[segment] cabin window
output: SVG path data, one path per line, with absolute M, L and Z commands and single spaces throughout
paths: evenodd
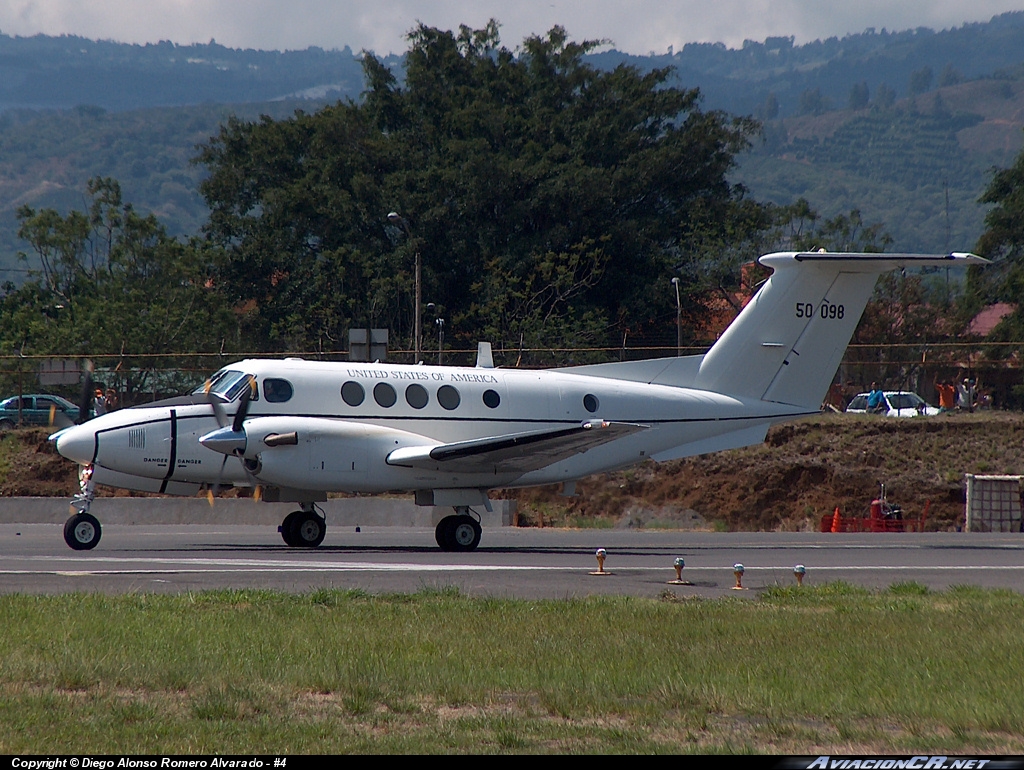
M 449 385 L 444 385 L 439 388 L 437 392 L 437 399 L 443 408 L 450 411 L 455 409 L 459 406 L 461 399 L 459 392 L 453 387 Z
M 488 389 L 483 394 L 483 401 L 486 406 L 492 409 L 497 408 L 500 403 L 500 396 L 494 389 Z
M 346 404 L 353 407 L 356 407 L 362 404 L 365 398 L 365 392 L 363 388 L 358 382 L 352 381 L 348 381 L 341 387 L 341 395 Z
M 268 378 L 263 381 L 263 393 L 266 401 L 272 403 L 283 403 L 289 401 L 293 395 L 293 388 L 290 382 L 286 380 L 277 378 Z
M 428 394 L 425 388 L 418 384 L 411 384 L 406 388 L 405 397 L 408 404 L 415 409 L 422 409 L 427 405 L 429 398 Z
M 584 408 L 591 413 L 595 413 L 599 408 L 599 401 L 597 397 L 592 394 L 586 394 L 583 399 Z
M 373 390 L 374 398 L 378 405 L 385 408 L 389 408 L 396 403 L 397 397 L 395 390 L 391 385 L 381 382 L 376 385 Z

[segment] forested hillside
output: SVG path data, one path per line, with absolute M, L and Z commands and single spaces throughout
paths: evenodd
M 683 50 L 639 58 L 589 45 L 583 61 L 605 71 L 625 62 L 645 74 L 666 66 L 665 87 L 700 88 L 699 108 L 752 116 L 764 126 L 728 177 L 748 188 L 747 200 L 789 206 L 804 198 L 821 218 L 842 217 L 853 211 L 891 236 L 890 248 L 915 251 L 972 248 L 984 229 L 985 208 L 977 202 L 991 178 L 991 168 L 1010 166 L 1024 138 L 1024 12 L 950 30 L 872 31 L 795 46 L 788 36 L 748 42 L 739 50 L 708 44 L 686 45 Z M 86 181 L 103 176 L 119 180 L 124 195 L 139 211 L 155 213 L 172 236 L 197 234 L 210 213 L 198 187 L 208 170 L 192 161 L 230 115 L 252 121 L 265 114 L 276 120 L 348 99 L 359 101 L 368 87 L 359 58 L 350 49 L 273 52 L 231 50 L 219 45 L 128 45 L 70 37 L 14 38 L 0 34 L 0 279 L 22 283 L 31 264 L 20 263 L 15 255 L 28 245 L 17 237 L 17 210 L 23 205 L 66 212 L 86 205 Z M 400 85 L 406 74 L 401 56 L 378 60 Z M 522 41 L 503 41 L 514 52 L 522 52 Z
M 882 222 L 893 238 L 893 250 L 970 250 L 984 230 L 985 207 L 977 203 L 992 177 L 992 168 L 1008 166 L 1024 144 L 1024 81 L 1006 76 L 998 79 L 988 78 L 948 86 L 886 104 L 874 100 L 856 109 L 846 109 L 765 121 L 764 140 L 742 159 L 737 178 L 745 184 L 754 197 L 783 204 L 802 196 L 828 217 L 857 207 L 868 222 Z
M 17 261 L 16 254 L 28 246 L 17 237 L 17 209 L 24 204 L 66 211 L 84 206 L 86 181 L 94 177 L 111 177 L 120 181 L 127 199 L 141 209 L 155 213 L 174 236 L 196 234 L 209 213 L 197 187 L 205 172 L 191 162 L 199 145 L 217 133 L 219 125 L 231 115 L 253 119 L 262 114 L 284 118 L 295 111 L 296 101 L 247 105 L 204 105 L 112 112 L 96 107 L 80 107 L 60 112 L 8 113 L 0 117 L 0 279 L 20 283 L 27 268 L 39 268 Z
M 678 51 L 639 57 L 610 50 L 591 50 L 585 60 L 602 69 L 627 63 L 642 70 L 671 67 L 670 84 L 701 89 L 703 108 L 751 115 L 765 122 L 765 142 L 740 159 L 742 166 L 734 178 L 749 186 L 753 197 L 785 205 L 803 196 L 825 217 L 860 209 L 866 221 L 883 223 L 899 249 L 970 248 L 981 232 L 984 212 L 976 202 L 994 166 L 1007 166 L 1021 145 L 1024 12 L 948 30 L 874 30 L 795 46 L 788 36 L 748 42 L 735 51 L 720 44 L 691 44 Z M 0 278 L 21 281 L 14 212 L 24 203 L 65 210 L 81 203 L 86 180 L 99 175 L 120 179 L 127 199 L 160 216 L 172 234 L 194 233 L 207 214 L 196 185 L 204 172 L 190 164 L 198 144 L 207 140 L 228 115 L 284 117 L 299 107 L 309 112 L 335 99 L 359 99 L 366 86 L 358 56 L 339 41 L 339 49 L 274 52 L 229 49 L 214 43 L 184 46 L 166 42 L 142 46 L 74 38 L 0 36 Z M 389 56 L 380 61 L 400 79 L 404 76 L 401 57 Z

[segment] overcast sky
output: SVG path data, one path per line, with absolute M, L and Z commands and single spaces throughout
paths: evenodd
M 566 28 L 573 39 L 609 39 L 620 50 L 641 54 L 677 48 L 688 42 L 722 42 L 736 48 L 746 39 L 761 41 L 769 35 L 795 35 L 797 43 L 874 28 L 896 30 L 920 27 L 949 28 L 966 22 L 985 21 L 1004 11 L 1024 10 L 1024 0 L 743 0 L 459 0 L 0 0 L 0 31 L 8 35 L 73 34 L 89 38 L 141 43 L 169 40 L 181 44 L 215 41 L 233 48 L 300 49 L 308 47 L 369 49 L 381 54 L 406 50 L 405 35 L 417 22 L 453 30 L 461 24 L 480 29 L 490 17 L 500 21 L 503 43 L 514 48 L 526 35 L 545 32 L 557 23 Z

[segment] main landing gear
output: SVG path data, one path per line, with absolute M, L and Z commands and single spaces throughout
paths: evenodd
M 91 550 L 99 543 L 101 536 L 101 526 L 99 521 L 88 512 L 95 495 L 95 486 L 92 479 L 93 469 L 92 465 L 81 466 L 79 473 L 80 490 L 71 501 L 72 514 L 66 522 L 64 528 L 64 538 L 67 545 L 74 550 Z
M 301 510 L 290 513 L 286 516 L 279 529 L 285 543 L 291 547 L 304 547 L 311 548 L 319 546 L 324 540 L 326 533 L 326 520 L 317 512 L 314 503 L 301 503 Z
M 467 506 L 455 506 L 455 515 L 447 516 L 438 523 L 435 530 L 435 539 L 442 550 L 450 552 L 466 552 L 474 550 L 479 544 L 481 537 L 481 529 L 477 515 Z

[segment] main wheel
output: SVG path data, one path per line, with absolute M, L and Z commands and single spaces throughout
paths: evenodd
M 64 525 L 64 538 L 68 546 L 75 550 L 90 550 L 97 545 L 101 537 L 101 525 L 95 517 L 87 513 L 79 513 L 70 517 Z
M 435 539 L 439 547 L 444 551 L 449 551 L 454 550 L 452 543 L 452 530 L 456 521 L 456 516 L 447 516 L 440 521 L 436 526 L 435 531 Z
M 279 528 L 279 530 L 286 545 L 293 547 L 298 547 L 299 543 L 295 542 L 294 532 L 297 519 L 303 515 L 303 511 L 295 511 L 287 515 Z
M 320 545 L 324 540 L 326 533 L 326 521 L 314 512 L 301 512 L 295 520 L 291 528 L 291 535 L 294 546 L 312 548 Z
M 479 544 L 481 537 L 481 527 L 474 519 L 468 516 L 457 516 L 451 530 L 451 544 L 454 551 L 466 552 L 474 550 Z

